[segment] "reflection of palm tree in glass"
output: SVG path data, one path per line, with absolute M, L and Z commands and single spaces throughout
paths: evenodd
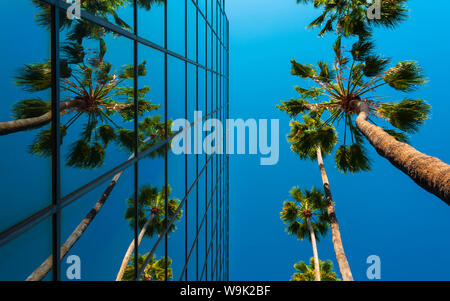
M 63 46 L 65 57 L 62 63 L 62 67 L 61 89 L 69 94 L 68 100 L 62 102 L 62 113 L 71 116 L 61 128 L 62 137 L 66 135 L 71 126 L 79 120 L 81 116 L 85 116 L 79 139 L 71 145 L 66 164 L 73 167 L 82 168 L 93 168 L 100 167 L 103 163 L 108 145 L 112 142 L 116 142 L 119 146 L 132 152 L 134 148 L 134 132 L 118 125 L 117 119 L 121 119 L 122 123 L 131 123 L 134 119 L 134 88 L 121 85 L 134 77 L 134 67 L 130 65 L 122 66 L 117 74 L 112 72 L 112 64 L 104 61 L 106 50 L 106 44 L 102 38 L 99 43 L 99 51 L 93 51 L 91 56 L 80 46 L 75 43 L 70 43 Z M 40 99 L 24 99 L 15 104 L 13 109 L 15 117 L 19 119 L 1 127 L 3 133 L 40 127 L 51 121 L 51 104 Z M 27 65 L 17 78 L 16 83 L 31 91 L 38 91 L 50 88 L 49 77 L 49 63 Z M 30 148 L 31 153 L 46 157 L 51 156 L 51 129 L 44 129 L 38 134 Z M 164 126 L 159 117 L 147 117 L 139 123 L 139 136 L 141 144 L 146 137 L 159 133 Z M 156 110 L 160 107 L 146 100 L 145 96 L 149 91 L 150 87 L 144 87 L 138 90 L 138 107 L 140 115 Z M 145 60 L 138 68 L 138 75 L 142 76 L 147 73 Z M 119 116 L 114 122 L 115 115 Z
M 81 0 L 81 7 L 83 12 L 87 12 L 106 21 L 108 21 L 126 30 L 131 30 L 132 26 L 122 19 L 116 11 L 122 9 L 120 8 L 133 7 L 134 0 Z M 93 23 L 83 20 L 71 20 L 67 18 L 65 13 L 60 13 L 60 25 L 61 29 L 67 29 L 67 38 L 80 44 L 84 38 L 97 39 L 107 33 L 112 33 L 109 29 L 101 27 Z M 51 20 L 51 11 L 49 5 L 44 4 L 36 0 L 32 0 L 35 5 L 42 11 L 37 16 L 37 20 L 39 24 L 50 28 Z M 139 9 L 149 10 L 156 5 L 163 4 L 166 0 L 139 0 L 137 1 Z
M 314 258 L 311 258 L 309 267 L 305 262 L 301 261 L 293 266 L 298 271 L 292 275 L 291 281 L 315 281 L 315 265 Z M 333 266 L 332 261 L 328 260 L 324 262 L 319 259 L 321 281 L 338 281 L 340 280 L 337 276 L 335 272 L 333 272 Z
M 168 213 L 167 211 L 168 220 L 165 219 L 165 195 L 166 189 L 163 188 L 162 190 L 158 192 L 158 188 L 151 185 L 147 185 L 139 190 L 138 199 L 138 225 L 141 230 L 138 237 L 138 241 L 137 245 L 139 246 L 144 237 L 151 238 L 155 233 L 161 235 L 165 230 L 166 221 L 171 220 L 176 215 L 176 221 L 179 221 L 182 215 L 182 209 L 177 213 L 178 208 L 180 203 L 179 199 L 172 199 L 168 198 Z M 125 255 L 115 281 L 120 281 L 124 275 L 126 268 L 135 249 L 134 239 L 130 245 Z M 128 208 L 125 213 L 125 217 L 129 222 L 131 227 L 134 229 L 135 219 L 135 205 L 134 196 L 133 196 L 127 200 Z M 169 228 L 169 233 L 176 230 L 175 224 L 172 224 Z M 169 197 L 172 189 L 168 186 L 167 191 Z
M 314 186 L 311 191 L 307 190 L 302 191 L 299 187 L 295 187 L 289 192 L 294 200 L 295 201 L 285 201 L 283 205 L 283 210 L 281 213 L 281 219 L 287 226 L 287 232 L 295 236 L 300 240 L 304 240 L 307 236 L 312 245 L 316 269 L 315 271 L 316 281 L 320 281 L 319 259 L 316 241 L 319 241 L 320 236 L 324 236 L 328 229 L 328 223 L 327 206 L 324 194 L 319 190 L 317 190 Z
M 421 153 L 406 143 L 406 133 L 415 133 L 429 116 L 431 108 L 424 100 L 407 98 L 397 103 L 392 103 L 380 101 L 383 97 L 368 94 L 381 87 L 388 86 L 403 92 L 411 92 L 426 82 L 420 68 L 415 62 L 409 61 L 400 62 L 388 69 L 389 60 L 378 55 L 372 54 L 373 44 L 366 41 L 359 41 L 353 44 L 349 52 L 352 58 L 343 55 L 345 48 L 339 37 L 334 45 L 335 61 L 332 69 L 327 63 L 319 62 L 317 68 L 311 65 L 303 65 L 292 60 L 292 74 L 305 79 L 309 79 L 319 86 L 307 89 L 297 88 L 302 99 L 284 102 L 281 108 L 292 116 L 298 115 L 308 111 L 312 112 L 325 110 L 331 115 L 325 123 L 331 125 L 342 120 L 345 126 L 344 138 L 348 132 L 357 145 L 364 136 L 379 153 L 407 175 L 423 188 L 450 204 L 450 166 L 438 159 Z M 350 158 L 349 154 L 356 151 L 362 156 L 361 150 L 344 145 L 339 148 L 336 161 L 345 163 Z M 402 132 L 391 129 L 384 129 L 373 124 L 372 116 L 388 123 Z
M 143 272 L 142 279 L 144 281 L 162 281 L 166 280 L 165 275 L 166 264 L 165 257 L 163 257 L 158 260 L 157 261 L 154 255 L 149 261 Z M 135 274 L 134 269 L 134 256 L 131 260 L 131 264 L 127 266 L 123 275 L 122 281 L 134 281 Z M 171 280 L 173 276 L 171 266 L 173 261 L 168 257 L 167 266 L 167 280 Z M 138 259 L 138 265 L 139 269 L 140 269 L 148 257 L 149 253 L 144 255 L 140 255 Z
M 342 277 L 346 281 L 352 281 L 353 279 L 350 267 L 345 254 L 335 210 L 334 204 L 328 179 L 323 160 L 323 156 L 331 153 L 337 142 L 337 138 L 335 130 L 333 126 L 326 124 L 321 120 L 322 111 L 318 112 L 303 115 L 303 122 L 294 120 L 290 123 L 291 127 L 291 131 L 288 136 L 288 140 L 291 144 L 291 149 L 302 159 L 309 159 L 318 163 L 321 172 L 322 180 L 327 202 L 327 210 L 330 223 L 334 248 L 337 260 Z M 336 160 L 336 164 L 339 170 L 346 171 L 357 172 L 363 170 L 368 170 L 370 166 L 367 158 L 364 154 L 363 149 L 361 144 L 356 143 L 349 148 L 357 151 L 352 151 L 347 154 L 346 160 Z
M 106 35 L 107 31 L 100 27 L 84 21 L 69 21 L 65 18 L 62 23 L 62 27 L 75 27 L 68 30 L 67 44 L 61 46 L 64 56 L 61 60 L 61 81 L 63 85 L 62 89 L 73 92 L 75 98 L 60 103 L 62 114 L 76 112 L 71 120 L 72 123 L 78 119 L 81 113 L 89 116 L 80 140 L 72 146 L 72 151 L 68 158 L 68 165 L 80 168 L 91 168 L 101 166 L 104 156 L 104 150 L 109 142 L 113 141 L 129 151 L 134 151 L 134 132 L 116 126 L 111 118 L 111 114 L 119 114 L 124 121 L 132 122 L 134 118 L 133 88 L 127 87 L 119 87 L 118 83 L 134 77 L 134 67 L 129 65 L 123 66 L 117 75 L 110 73 L 112 65 L 104 62 L 103 58 L 106 52 L 106 45 L 102 37 Z M 51 122 L 50 104 L 39 99 L 35 101 L 24 100 L 15 105 L 13 110 L 18 120 L 10 122 L 0 123 L 0 135 L 41 127 Z M 101 209 L 122 175 L 124 170 L 116 174 L 98 201 L 60 248 L 61 260 L 63 259 L 94 219 Z M 51 63 L 47 63 L 26 65 L 16 82 L 30 91 L 41 91 L 50 88 L 51 70 Z M 166 137 L 165 129 L 166 124 L 160 121 L 160 116 L 146 117 L 138 125 L 139 151 L 145 151 Z M 51 130 L 43 130 L 37 137 L 30 149 L 32 153 L 44 156 L 51 156 Z M 26 280 L 42 280 L 52 268 L 52 255 L 29 276 Z M 144 99 L 150 88 L 146 87 L 139 90 L 139 113 L 149 112 L 159 107 Z M 99 51 L 86 52 L 81 45 L 84 38 L 99 40 Z M 35 1 L 42 11 L 37 20 L 43 25 L 50 25 L 49 8 Z M 114 11 L 102 11 L 103 7 L 91 8 L 94 12 L 103 16 Z M 150 9 L 150 4 L 164 1 L 138 1 L 143 8 Z M 110 8 L 119 3 L 123 3 L 127 1 L 100 1 L 105 5 Z M 161 148 L 148 155 L 152 157 L 164 155 L 165 149 Z M 138 75 L 145 75 L 145 62 L 139 65 Z M 77 79 L 72 75 L 73 64 L 82 77 Z M 115 101 L 111 96 L 126 98 L 124 103 Z M 62 135 L 66 134 L 69 123 L 61 128 Z M 88 160 L 83 159 L 82 152 L 88 155 Z M 91 95 L 101 99 L 98 103 Z M 103 123 L 96 127 L 98 120 Z M 170 130 L 170 121 L 166 125 Z M 88 1 L 93 4 L 99 1 Z M 129 158 L 134 158 L 134 153 Z M 89 59 L 87 55 L 93 55 Z

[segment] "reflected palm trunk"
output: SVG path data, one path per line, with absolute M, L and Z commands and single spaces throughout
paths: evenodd
M 121 281 L 123 277 L 124 273 L 132 254 L 135 249 L 135 240 L 133 239 L 125 255 L 118 273 L 116 279 L 116 281 Z M 152 222 L 156 215 L 155 213 L 152 213 L 150 217 L 147 221 L 139 234 L 137 246 L 139 247 L 142 240 L 149 226 Z
M 29 118 L 19 119 L 6 122 L 0 122 L 0 136 L 38 128 L 50 123 L 52 120 L 52 112 L 50 111 L 40 116 Z M 70 109 L 76 107 L 79 101 L 75 100 L 70 100 L 66 101 L 60 102 L 60 107 L 61 115 L 65 114 L 64 110 Z

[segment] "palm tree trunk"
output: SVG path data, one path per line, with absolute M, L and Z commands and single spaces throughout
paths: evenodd
M 369 107 L 365 102 L 357 101 L 355 105 L 358 116 L 356 120 L 356 124 L 358 128 L 370 142 L 379 154 L 387 159 L 396 167 L 406 174 L 420 186 L 424 189 L 440 198 L 450 206 L 450 166 L 439 159 L 421 153 L 409 145 L 398 141 L 379 127 L 372 124 L 367 121 L 369 116 Z
M 313 251 L 314 260 L 315 278 L 316 281 L 321 281 L 320 270 L 319 258 L 318 256 L 317 245 L 314 231 L 309 217 L 307 218 L 307 222 L 310 234 Z
M 353 281 L 351 270 L 345 254 L 338 223 L 333 200 L 329 183 L 323 160 L 322 155 L 321 147 L 317 147 L 317 159 L 321 174 L 324 189 L 327 201 L 327 210 L 331 228 L 332 236 L 332 240 L 335 252 L 341 275 L 344 281 Z
M 31 118 L 20 119 L 7 122 L 0 122 L 0 136 L 37 128 L 41 127 L 51 122 L 52 118 L 52 112 L 50 111 L 40 116 Z M 62 115 L 65 110 L 75 107 L 79 102 L 76 100 L 69 100 L 60 103 L 60 109 Z
M 123 277 L 126 268 L 133 252 L 135 248 L 135 240 L 133 239 L 125 255 L 118 273 L 116 279 L 116 281 L 121 281 Z M 145 224 L 140 233 L 138 239 L 138 243 L 137 245 L 139 246 L 150 224 L 153 220 L 156 214 L 152 213 L 150 217 Z
M 60 249 L 60 260 L 62 260 L 73 246 L 79 239 L 101 209 L 122 175 L 124 171 L 124 169 L 114 176 L 112 180 L 100 198 L 94 206 L 69 237 Z M 48 273 L 52 268 L 53 264 L 52 255 L 50 255 L 25 281 L 39 281 L 43 279 Z M 156 134 L 153 134 L 143 141 L 144 144 L 147 143 L 156 137 Z M 134 153 L 127 159 L 130 160 L 135 157 Z

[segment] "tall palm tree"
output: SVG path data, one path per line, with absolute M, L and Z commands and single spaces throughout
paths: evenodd
M 155 256 L 153 256 L 144 270 L 142 277 L 143 281 L 165 281 L 165 274 L 166 262 L 165 257 L 161 257 L 160 259 L 156 260 Z M 135 272 L 134 271 L 134 256 L 131 260 L 131 264 L 126 267 L 123 277 L 120 281 L 134 281 Z M 167 279 L 170 280 L 173 278 L 172 265 L 172 260 L 168 257 L 167 264 Z M 139 268 L 141 268 L 144 263 L 150 254 L 148 252 L 147 254 L 139 256 L 138 261 Z
M 294 267 L 297 272 L 292 275 L 291 281 L 315 281 L 315 263 L 314 258 L 310 258 L 310 266 L 306 265 L 304 261 L 299 261 L 301 262 L 295 264 Z M 340 281 L 336 274 L 333 270 L 333 263 L 329 260 L 324 262 L 319 259 L 321 279 L 323 281 Z
M 396 167 L 402 171 L 423 188 L 450 204 L 450 166 L 438 159 L 421 153 L 407 144 L 407 133 L 415 133 L 429 116 L 432 108 L 424 100 L 407 98 L 395 103 L 382 101 L 383 97 L 373 94 L 377 89 L 384 86 L 388 86 L 402 92 L 409 92 L 426 83 L 421 69 L 415 61 L 403 61 L 388 69 L 390 60 L 381 56 L 372 54 L 373 44 L 367 41 L 359 41 L 353 44 L 349 51 L 351 58 L 343 53 L 345 48 L 339 36 L 334 45 L 335 58 L 333 68 L 324 62 L 318 62 L 317 67 L 310 65 L 304 65 L 292 60 L 292 74 L 311 81 L 318 86 L 307 89 L 298 88 L 301 98 L 283 102 L 280 108 L 293 116 L 307 112 L 325 110 L 329 113 L 329 117 L 325 124 L 331 125 L 342 120 L 345 128 L 344 139 L 349 134 L 356 145 L 361 145 L 364 136 L 379 154 L 387 159 Z M 337 160 L 344 170 L 351 171 L 351 153 L 355 152 L 354 157 L 360 157 L 362 163 L 366 157 L 363 149 L 357 147 L 352 149 L 342 145 L 335 156 Z M 372 118 L 377 118 L 382 122 L 389 123 L 398 130 L 384 128 L 376 125 Z
M 316 281 L 320 281 L 319 258 L 317 248 L 317 243 L 320 239 L 320 236 L 324 236 L 328 229 L 328 218 L 326 210 L 327 207 L 324 195 L 321 191 L 313 187 L 311 191 L 307 190 L 302 191 L 299 187 L 294 187 L 290 192 L 293 201 L 285 201 L 283 205 L 283 210 L 281 213 L 281 219 L 287 226 L 287 233 L 294 235 L 300 240 L 304 240 L 307 236 L 312 245 L 315 265 L 315 277 Z
M 156 233 L 160 236 L 165 230 L 166 221 L 165 216 L 165 188 L 158 192 L 158 188 L 151 185 L 140 188 L 138 196 L 138 224 L 141 230 L 138 237 L 138 241 L 137 245 L 139 246 L 144 236 L 150 238 Z M 121 281 L 124 276 L 125 271 L 135 249 L 135 241 L 133 239 L 122 261 L 122 263 L 116 278 L 116 281 Z M 168 199 L 168 219 L 171 220 L 176 213 L 176 221 L 180 221 L 182 214 L 182 210 L 176 212 L 180 203 L 180 199 Z M 125 217 L 129 222 L 131 227 L 134 228 L 135 218 L 134 214 L 135 208 L 134 196 L 133 196 L 127 200 L 128 207 L 125 213 Z M 176 230 L 175 224 L 172 224 L 169 229 L 169 233 Z M 169 197 L 172 188 L 168 187 L 167 192 Z
M 337 142 L 337 137 L 334 127 L 326 124 L 321 119 L 322 112 L 315 112 L 307 115 L 303 115 L 303 123 L 296 120 L 291 121 L 291 131 L 288 136 L 288 140 L 291 144 L 291 149 L 302 159 L 308 159 L 317 162 L 320 170 L 327 203 L 327 211 L 332 234 L 332 239 L 336 257 L 342 277 L 344 281 L 352 281 L 353 279 L 350 267 L 345 254 L 331 190 L 323 159 L 324 156 L 330 154 Z M 348 168 L 353 172 L 368 170 L 370 167 L 367 160 L 360 160 L 360 156 L 355 156 L 356 152 L 350 152 L 348 159 L 349 164 L 341 165 L 337 164 L 341 171 L 343 167 Z M 349 147 L 353 149 L 358 148 L 363 148 L 358 143 Z
M 372 26 L 380 26 L 391 29 L 407 19 L 409 11 L 406 6 L 407 0 L 381 0 L 381 19 L 369 19 L 367 16 L 367 11 L 375 2 L 371 0 L 297 0 L 297 3 L 306 4 L 313 3 L 314 7 L 323 9 L 319 17 L 312 21 L 308 27 L 311 28 L 320 27 L 319 37 L 329 32 L 335 32 L 346 37 L 357 36 L 361 39 L 366 39 L 371 36 L 371 30 Z

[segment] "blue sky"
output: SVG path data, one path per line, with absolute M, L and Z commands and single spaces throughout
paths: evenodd
M 309 64 L 332 59 L 332 37 L 319 38 L 316 31 L 305 28 L 319 12 L 311 7 L 298 5 L 295 0 L 226 0 L 230 24 L 230 100 L 231 118 L 280 119 L 280 160 L 276 166 L 260 166 L 260 156 L 231 155 L 230 196 L 230 280 L 288 280 L 294 271 L 293 264 L 301 260 L 308 261 L 313 253 L 310 244 L 288 236 L 279 217 L 283 201 L 289 198 L 289 190 L 294 186 L 305 188 L 322 186 L 319 171 L 315 163 L 300 161 L 290 150 L 285 138 L 289 130 L 289 119 L 274 106 L 296 95 L 293 87 L 303 82 L 290 75 L 290 59 Z M 446 204 L 421 189 L 368 146 L 373 165 L 372 172 L 356 175 L 342 175 L 335 170 L 332 157 L 325 162 L 333 193 L 345 249 L 355 280 L 366 280 L 367 256 L 377 255 L 381 258 L 382 280 L 448 280 L 450 238 L 446 231 L 450 226 L 450 211 Z M 394 60 L 417 60 L 423 68 L 430 82 L 410 96 L 427 99 L 433 107 L 433 116 L 411 140 L 413 147 L 450 163 L 450 130 L 446 123 L 450 105 L 448 100 L 446 72 L 450 67 L 446 55 L 449 51 L 447 13 L 450 9 L 450 3 L 442 0 L 433 6 L 419 0 L 410 0 L 411 18 L 394 31 L 376 30 L 377 51 Z M 2 137 L 1 175 L 3 180 L 0 216 L 1 231 L 49 204 L 51 189 L 50 160 L 29 155 L 27 148 L 37 131 L 33 131 Z M 132 169 L 124 174 L 104 208 L 69 254 L 80 255 L 83 266 L 83 280 L 111 280 L 133 235 L 122 215 L 126 207 L 123 201 L 132 195 Z M 5 95 L 0 112 L 0 121 L 11 120 L 10 106 L 20 99 L 33 96 L 48 99 L 48 93 L 34 94 L 25 92 L 11 82 L 22 64 L 45 61 L 49 57 L 48 35 L 32 18 L 36 11 L 26 0 L 19 2 L 1 2 L 0 7 L 0 26 L 15 28 L 15 31 L 4 31 L 0 39 L 17 42 L 0 48 L 0 84 Z M 22 280 L 51 253 L 50 222 L 49 219 L 0 249 L 0 265 L 0 280 Z M 104 167 L 94 171 L 82 171 L 66 167 L 62 169 L 63 193 L 68 193 L 126 159 L 128 154 L 112 146 Z M 163 56 L 148 47 L 139 51 L 140 60 L 148 60 L 149 73 L 140 83 L 151 85 L 150 97 L 154 103 L 163 105 Z M 67 237 L 96 201 L 105 188 L 105 184 L 63 210 L 62 237 Z M 169 115 L 174 118 L 184 116 L 183 108 L 175 104 L 184 97 L 184 65 L 174 59 L 169 59 Z M 109 39 L 107 59 L 117 66 L 132 63 L 132 43 L 121 38 Z M 162 43 L 161 7 L 140 15 L 140 28 L 153 28 L 142 35 L 157 43 Z M 184 194 L 184 159 L 170 154 L 169 179 L 173 196 L 180 197 Z M 174 260 L 174 274 L 179 275 L 184 258 L 184 223 L 180 221 L 178 231 L 171 236 L 169 256 Z M 140 173 L 148 182 L 160 186 L 164 183 L 163 160 L 142 162 Z M 169 22 L 169 49 L 183 54 L 183 22 Z M 330 234 L 318 246 L 320 259 L 332 259 L 337 270 Z M 183 5 L 170 5 L 170 16 L 178 20 L 183 17 Z M 63 155 L 80 130 L 79 126 L 63 141 Z M 405 95 L 382 90 L 394 100 L 401 99 Z M 142 250 L 150 249 L 155 239 L 143 242 Z M 119 13 L 130 21 L 130 10 L 126 9 Z M 190 168 L 188 182 L 195 177 Z M 160 247 L 156 253 L 161 256 L 164 249 Z M 192 58 L 193 54 L 191 46 L 188 55 Z M 192 105 L 192 90 L 188 102 Z M 205 99 L 201 88 L 200 98 Z M 201 72 L 200 81 L 205 81 Z M 194 163 L 191 157 L 188 166 Z
M 231 118 L 280 118 L 280 162 L 274 166 L 260 166 L 257 156 L 233 156 L 231 163 L 231 278 L 235 280 L 288 280 L 294 271 L 293 264 L 301 260 L 308 261 L 312 254 L 310 243 L 298 241 L 286 233 L 279 217 L 283 201 L 289 198 L 288 190 L 297 185 L 306 188 L 321 185 L 320 173 L 316 164 L 299 160 L 290 150 L 285 138 L 289 130 L 289 118 L 276 110 L 275 105 L 296 95 L 293 86 L 305 83 L 290 74 L 290 59 L 313 64 L 320 60 L 332 61 L 332 37 L 319 38 L 316 31 L 305 28 L 320 12 L 311 7 L 297 5 L 295 0 L 280 1 L 268 0 L 228 0 L 227 11 L 230 21 Z M 450 226 L 450 210 L 446 204 L 421 189 L 368 146 L 373 165 L 372 172 L 355 175 L 344 175 L 336 171 L 331 156 L 325 163 L 333 192 L 345 250 L 355 279 L 366 280 L 366 260 L 369 255 L 378 255 L 381 259 L 382 280 L 449 280 L 447 271 L 450 264 L 447 250 L 450 245 L 450 238 L 447 232 Z M 450 6 L 449 1 L 438 1 L 432 5 L 425 1 L 410 0 L 411 17 L 394 31 L 376 29 L 377 52 L 381 53 L 395 61 L 414 60 L 419 62 L 429 80 L 428 84 L 410 96 L 428 100 L 433 107 L 433 115 L 411 140 L 412 145 L 421 151 L 450 163 L 450 129 L 447 124 L 450 105 L 445 75 L 450 66 L 446 56 L 450 50 L 447 16 Z M 332 259 L 337 271 L 337 267 L 330 234 L 318 246 L 320 259 Z M 381 95 L 394 96 L 392 102 L 405 96 L 388 90 Z

